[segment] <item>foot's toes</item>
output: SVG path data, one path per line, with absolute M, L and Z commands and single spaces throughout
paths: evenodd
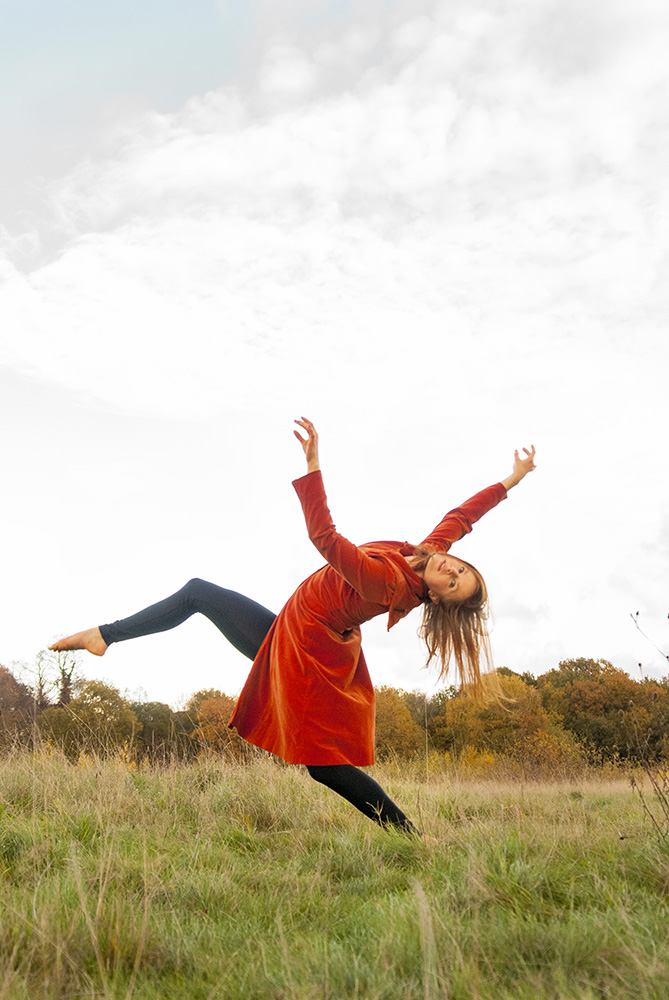
M 67 644 L 67 639 L 63 639 L 55 642 L 47 648 L 53 651 L 64 651 L 70 648 Z
M 49 648 L 55 651 L 64 651 L 84 649 L 93 654 L 101 657 L 107 649 L 107 645 L 101 635 L 99 628 L 95 627 L 59 640 L 53 643 Z

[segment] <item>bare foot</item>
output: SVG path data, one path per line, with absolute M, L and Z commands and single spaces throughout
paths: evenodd
M 48 648 L 55 651 L 62 651 L 84 649 L 93 654 L 99 656 L 104 655 L 107 645 L 101 635 L 99 628 L 95 627 L 72 635 L 57 641 Z

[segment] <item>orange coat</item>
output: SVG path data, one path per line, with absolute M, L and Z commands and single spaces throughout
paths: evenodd
M 309 536 L 328 563 L 301 584 L 277 616 L 258 653 L 229 723 L 244 739 L 292 763 L 312 765 L 354 764 L 367 765 L 374 763 L 375 706 L 373 688 L 361 648 L 360 624 L 388 611 L 388 629 L 424 601 L 426 586 L 403 557 L 413 553 L 413 546 L 396 542 L 374 542 L 358 547 L 337 533 L 329 511 L 320 472 L 313 472 L 293 482 L 302 504 Z M 423 543 L 443 552 L 470 530 L 473 523 L 507 496 L 504 487 L 497 483 L 448 513 Z

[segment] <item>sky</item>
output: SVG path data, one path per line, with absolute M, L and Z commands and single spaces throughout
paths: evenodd
M 492 596 L 495 662 L 539 675 L 571 657 L 604 658 L 638 678 L 667 676 L 667 660 L 634 626 L 631 614 L 659 647 L 669 652 L 669 523 L 666 470 L 669 171 L 669 11 L 660 0 L 367 0 L 361 5 L 338 0 L 187 0 L 102 3 L 1 0 L 0 113 L 4 149 L 0 172 L 0 410 L 4 432 L 0 664 L 29 666 L 54 638 L 135 612 L 198 576 L 246 594 L 275 611 L 322 561 L 308 539 L 291 482 L 305 471 L 291 421 L 305 413 L 319 428 L 323 474 L 335 524 L 352 541 L 422 539 L 452 506 L 511 472 L 514 448 L 537 446 L 537 468 L 452 551 L 480 567 Z M 82 655 L 82 671 L 126 692 L 177 706 L 202 687 L 238 692 L 249 664 L 198 616 L 172 632 L 112 646 L 103 659 Z M 418 611 L 388 633 L 381 618 L 363 627 L 363 644 L 374 683 L 435 691 L 435 676 L 422 670 Z

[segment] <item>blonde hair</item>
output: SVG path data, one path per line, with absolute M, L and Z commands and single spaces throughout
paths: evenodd
M 440 664 L 439 681 L 445 680 L 453 663 L 455 665 L 463 690 L 478 701 L 499 700 L 499 694 L 496 690 L 488 628 L 490 614 L 487 588 L 481 573 L 473 566 L 464 560 L 459 560 L 474 573 L 477 585 L 473 593 L 462 601 L 451 601 L 441 598 L 433 602 L 426 594 L 422 623 L 418 634 L 426 643 L 428 654 L 426 668 L 436 658 Z M 432 553 L 428 548 L 416 547 L 413 554 L 419 559 L 413 566 L 415 572 L 422 573 Z

